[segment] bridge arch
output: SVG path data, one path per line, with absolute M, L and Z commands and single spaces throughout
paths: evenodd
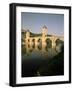
M 46 38 L 45 40 L 46 44 L 46 47 L 51 48 L 52 46 L 52 42 L 50 38 Z
M 64 41 L 59 39 L 58 37 L 55 42 L 57 47 L 60 43 L 62 46 L 64 43 Z
M 33 37 L 32 42 L 33 43 L 32 46 L 34 49 L 35 47 L 35 39 Z
M 42 39 L 40 37 L 38 40 L 38 49 L 41 50 L 42 48 Z

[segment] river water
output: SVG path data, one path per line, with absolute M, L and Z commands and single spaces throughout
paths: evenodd
M 40 47 L 33 48 L 30 46 L 26 47 L 25 45 L 22 45 L 22 69 L 21 67 L 22 75 L 21 73 L 22 77 L 32 77 L 43 76 L 47 76 L 60 75 L 64 75 L 64 57 L 63 52 L 61 53 L 56 50 L 56 48 L 38 48 Z

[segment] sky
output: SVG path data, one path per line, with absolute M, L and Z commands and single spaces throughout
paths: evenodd
M 46 33 L 50 34 L 54 34 L 59 36 L 64 35 L 64 15 L 62 14 L 56 14 L 42 13 L 36 13 L 22 12 L 21 15 L 21 28 L 24 29 L 29 29 L 31 32 L 36 33 L 41 33 L 41 29 L 45 24 L 47 26 L 48 30 L 48 32 Z

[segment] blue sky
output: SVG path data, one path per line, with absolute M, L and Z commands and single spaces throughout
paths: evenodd
M 48 34 L 53 34 L 60 35 L 64 35 L 64 15 L 62 14 L 53 14 L 39 13 L 34 13 L 22 12 L 21 15 L 21 28 L 24 29 L 25 28 L 26 30 L 26 28 L 30 30 L 32 31 L 30 32 L 37 33 L 41 33 L 41 26 L 42 28 L 45 24 L 47 26 L 48 30 Z

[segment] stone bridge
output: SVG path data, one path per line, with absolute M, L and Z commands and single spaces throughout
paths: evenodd
M 51 35 L 53 36 L 48 36 L 42 37 L 44 36 L 32 37 L 26 37 L 25 39 L 25 43 L 22 43 L 27 45 L 28 43 L 31 47 L 32 46 L 34 42 L 36 48 L 37 45 L 39 45 L 39 41 L 41 41 L 42 45 L 42 47 L 43 49 L 46 45 L 46 41 L 47 39 L 51 40 L 52 44 L 52 48 L 54 48 L 56 45 L 56 40 L 58 39 L 64 41 L 64 37 L 58 36 L 57 36 Z

